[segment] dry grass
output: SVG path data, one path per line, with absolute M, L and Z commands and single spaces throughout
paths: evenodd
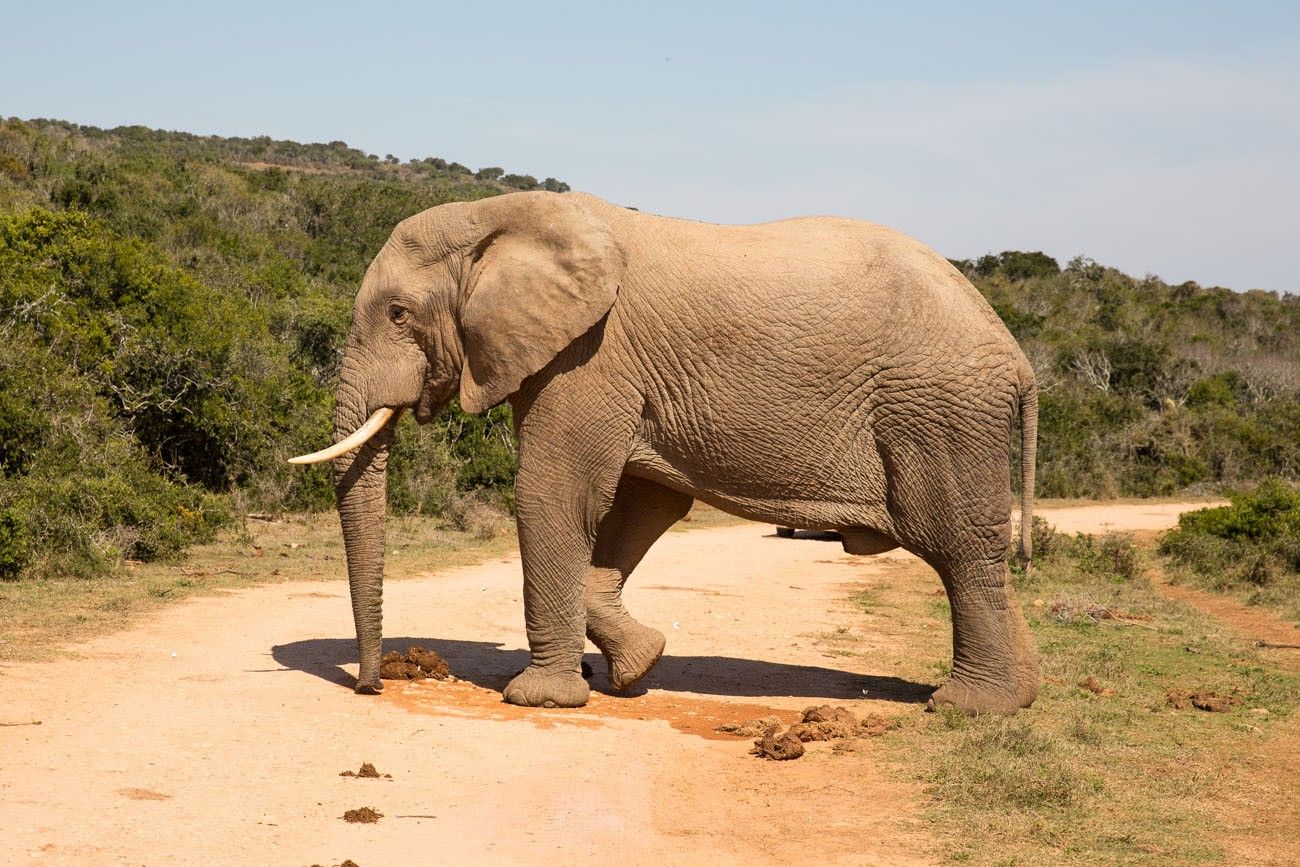
M 122 628 L 144 614 L 183 598 L 216 594 L 263 583 L 347 578 L 342 541 L 336 516 L 330 513 L 269 520 L 248 519 L 242 529 L 225 532 L 216 542 L 191 548 L 183 559 L 173 563 L 127 564 L 114 575 L 93 579 L 59 578 L 0 583 L 0 660 L 30 660 L 46 658 L 61 652 L 60 646 Z M 390 518 L 388 530 L 387 578 L 394 580 L 473 563 L 517 549 L 513 523 L 507 516 L 476 511 L 455 530 L 432 518 Z

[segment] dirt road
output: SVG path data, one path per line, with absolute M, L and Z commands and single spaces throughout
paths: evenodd
M 621 864 L 927 864 L 934 849 L 915 820 L 915 791 L 884 774 L 872 743 L 844 753 L 818 743 L 800 762 L 764 762 L 747 755 L 751 741 L 715 734 L 714 726 L 828 702 L 894 715 L 917 714 L 932 685 L 901 680 L 866 656 L 838 657 L 817 639 L 854 619 L 847 595 L 866 578 L 896 573 L 903 553 L 849 559 L 836 543 L 776 539 L 770 527 L 750 524 L 666 535 L 646 559 L 626 592 L 631 611 L 668 634 L 668 650 L 642 694 L 627 698 L 598 693 L 579 711 L 524 710 L 501 704 L 497 690 L 525 663 L 517 557 L 387 586 L 384 625 L 392 650 L 418 642 L 444 655 L 461 682 L 393 684 L 379 697 L 356 697 L 349 688 L 354 651 L 345 580 L 281 584 L 178 604 L 135 628 L 71 648 L 65 660 L 6 666 L 0 675 L 0 814 L 6 864 L 335 864 L 350 858 L 361 866 L 447 863 L 531 864 L 542 858 Z M 1174 523 L 1180 506 L 1143 504 L 1062 509 L 1047 516 L 1065 530 L 1154 529 Z M 348 824 L 340 816 L 365 805 L 385 814 L 377 824 Z M 340 777 L 370 761 L 392 780 Z M 603 686 L 604 664 L 591 654 L 596 687 Z

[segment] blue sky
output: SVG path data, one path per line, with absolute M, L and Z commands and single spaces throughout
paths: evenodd
M 0 54 L 0 116 L 60 118 L 103 127 L 134 123 L 204 133 L 345 142 L 381 155 L 430 156 L 567 180 L 573 186 L 643 210 L 721 222 L 752 222 L 802 214 L 833 212 L 899 227 L 953 258 L 1009 249 L 1042 249 L 1063 261 L 1080 253 L 1133 273 L 1247 289 L 1300 290 L 1300 3 L 707 3 L 379 3 L 295 3 L 147 4 L 124 2 L 27 4 L 6 11 L 5 51 Z

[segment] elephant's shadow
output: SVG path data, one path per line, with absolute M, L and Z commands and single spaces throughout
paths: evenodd
M 667 691 L 736 697 L 774 697 L 795 696 L 820 699 L 867 698 L 905 703 L 923 703 L 936 687 L 891 676 L 870 675 L 820 667 L 720 656 L 665 656 L 629 695 L 641 694 L 646 686 Z M 457 677 L 484 688 L 499 690 L 530 661 L 526 650 L 504 650 L 500 644 L 450 639 L 395 637 L 384 640 L 384 650 L 402 651 L 415 644 L 440 653 Z M 307 639 L 273 647 L 273 658 L 285 668 L 307 672 L 334 684 L 351 688 L 356 680 L 343 666 L 356 661 L 356 645 L 354 639 Z M 591 688 L 608 694 L 604 659 L 598 654 L 587 654 L 584 658 L 594 671 Z

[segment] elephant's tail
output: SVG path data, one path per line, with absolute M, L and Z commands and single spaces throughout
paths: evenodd
M 1028 570 L 1032 555 L 1032 531 L 1037 439 L 1038 407 L 1037 385 L 1032 372 L 1027 372 L 1019 385 L 1019 404 L 1021 439 L 1021 519 L 1019 556 L 1024 568 Z

